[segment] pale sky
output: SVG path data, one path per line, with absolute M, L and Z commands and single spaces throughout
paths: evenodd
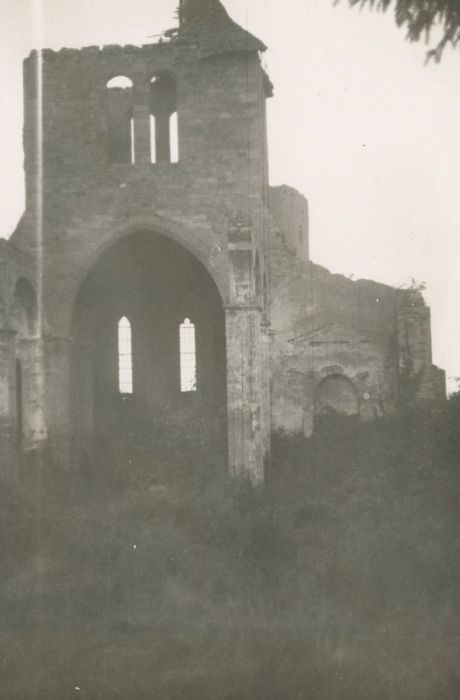
M 447 50 L 441 64 L 424 65 L 425 45 L 406 43 L 403 32 L 395 27 L 392 16 L 349 9 L 346 0 L 337 6 L 328 0 L 223 0 L 232 17 L 261 38 L 270 47 L 264 58 L 276 91 L 268 109 L 271 184 L 288 183 L 303 192 L 309 200 L 311 219 L 310 234 L 312 259 L 333 271 L 399 286 L 413 279 L 427 283 L 425 296 L 432 309 L 434 361 L 452 377 L 460 375 L 460 326 L 457 307 L 460 302 L 460 181 L 460 91 L 458 87 L 460 51 Z M 23 211 L 22 130 L 22 59 L 39 44 L 52 48 L 113 43 L 148 44 L 148 37 L 175 25 L 174 14 L 178 0 L 0 0 L 0 72 L 1 102 L 0 235 L 9 237 Z M 43 38 L 40 37 L 40 7 L 44 7 Z

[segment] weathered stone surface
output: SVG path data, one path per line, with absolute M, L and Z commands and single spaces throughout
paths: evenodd
M 200 52 L 205 56 L 212 56 L 220 53 L 258 51 L 265 51 L 266 47 L 261 41 L 235 23 L 228 15 L 220 0 L 180 0 L 179 9 L 179 16 L 180 26 L 178 32 L 179 40 L 191 41 L 195 40 Z
M 258 55 L 265 45 L 233 22 L 218 0 L 185 0 L 180 4 L 180 28 L 168 32 L 164 42 L 141 47 L 113 46 L 34 52 L 24 61 L 26 211 L 10 241 L 0 244 L 0 327 L 3 332 L 0 359 L 0 426 L 6 451 L 11 452 L 11 439 L 22 449 L 36 449 L 48 441 L 57 463 L 65 470 L 96 439 L 99 428 L 120 441 L 120 415 L 129 423 L 129 439 L 142 439 L 139 425 L 151 432 L 160 423 L 172 437 L 179 430 L 195 438 L 198 424 L 211 424 L 221 411 L 228 426 L 229 465 L 232 473 L 261 482 L 270 448 L 270 431 L 277 428 L 311 434 L 316 415 L 338 410 L 369 420 L 419 402 L 429 403 L 444 398 L 443 373 L 432 366 L 429 311 L 420 295 L 368 281 L 353 281 L 331 273 L 309 261 L 308 204 L 304 196 L 287 186 L 268 188 L 265 100 L 273 91 Z M 197 316 L 198 358 L 204 383 L 192 400 L 180 395 L 177 329 L 186 317 Z M 117 385 L 116 323 L 128 309 L 133 321 L 135 394 L 127 412 Z M 178 110 L 178 162 L 171 162 L 171 116 Z M 152 115 L 155 119 L 158 162 L 150 162 Z M 124 76 L 130 87 L 110 89 L 106 86 L 115 76 Z M 37 82 L 37 61 L 43 64 L 43 81 Z
M 282 186 L 270 187 L 270 210 L 281 238 L 286 248 L 295 253 L 299 258 L 307 261 L 310 259 L 309 252 L 309 224 L 308 203 L 306 197 L 294 189 L 283 184 Z

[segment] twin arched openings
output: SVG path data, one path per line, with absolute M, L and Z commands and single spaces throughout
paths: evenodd
M 226 413 L 227 403 L 226 324 L 222 297 L 208 270 L 186 248 L 170 238 L 148 230 L 141 230 L 118 240 L 99 257 L 82 282 L 73 308 L 71 359 L 71 402 L 73 439 L 78 454 L 82 450 L 94 456 L 101 450 L 109 461 L 118 460 L 118 449 L 175 451 L 178 439 L 191 440 L 196 446 L 204 440 L 217 447 L 225 442 L 227 432 Z
M 180 388 L 182 393 L 188 393 L 197 391 L 196 372 L 196 349 L 195 326 L 187 317 L 179 327 L 180 380 Z M 119 392 L 124 395 L 132 395 L 134 390 L 133 373 L 133 340 L 131 323 L 125 315 L 118 323 L 118 384 Z
M 178 141 L 177 91 L 174 77 L 169 72 L 161 72 L 154 75 L 150 80 L 148 103 L 149 117 L 148 131 L 149 135 L 150 163 L 174 163 L 179 161 Z M 137 119 L 134 112 L 133 83 L 131 79 L 125 76 L 116 76 L 107 82 L 108 109 L 109 160 L 113 163 L 135 164 L 138 156 L 137 141 L 140 135 L 137 131 L 146 126 Z

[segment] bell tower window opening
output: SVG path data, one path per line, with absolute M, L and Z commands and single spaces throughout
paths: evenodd
M 196 373 L 196 349 L 195 326 L 188 318 L 180 326 L 180 366 L 181 388 L 181 393 L 189 393 L 197 391 Z
M 132 334 L 131 325 L 128 318 L 124 317 L 119 321 L 118 328 L 118 374 L 119 392 L 125 395 L 129 395 L 133 394 L 132 339 Z
M 177 100 L 176 82 L 174 76 L 167 72 L 160 72 L 152 77 L 150 83 L 150 111 L 151 115 L 150 124 L 151 163 L 173 163 L 178 162 L 178 133 Z
M 107 109 L 108 131 L 109 162 L 116 164 L 135 164 L 135 135 L 133 115 L 133 83 L 127 76 L 116 76 L 107 82 Z

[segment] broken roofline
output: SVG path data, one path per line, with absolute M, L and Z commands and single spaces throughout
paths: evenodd
M 263 51 L 267 49 L 266 45 L 260 40 L 231 19 L 220 0 L 180 0 L 178 12 L 179 16 L 179 29 L 177 39 L 189 39 L 194 38 L 197 42 L 199 50 L 203 56 L 209 56 L 221 53 Z

